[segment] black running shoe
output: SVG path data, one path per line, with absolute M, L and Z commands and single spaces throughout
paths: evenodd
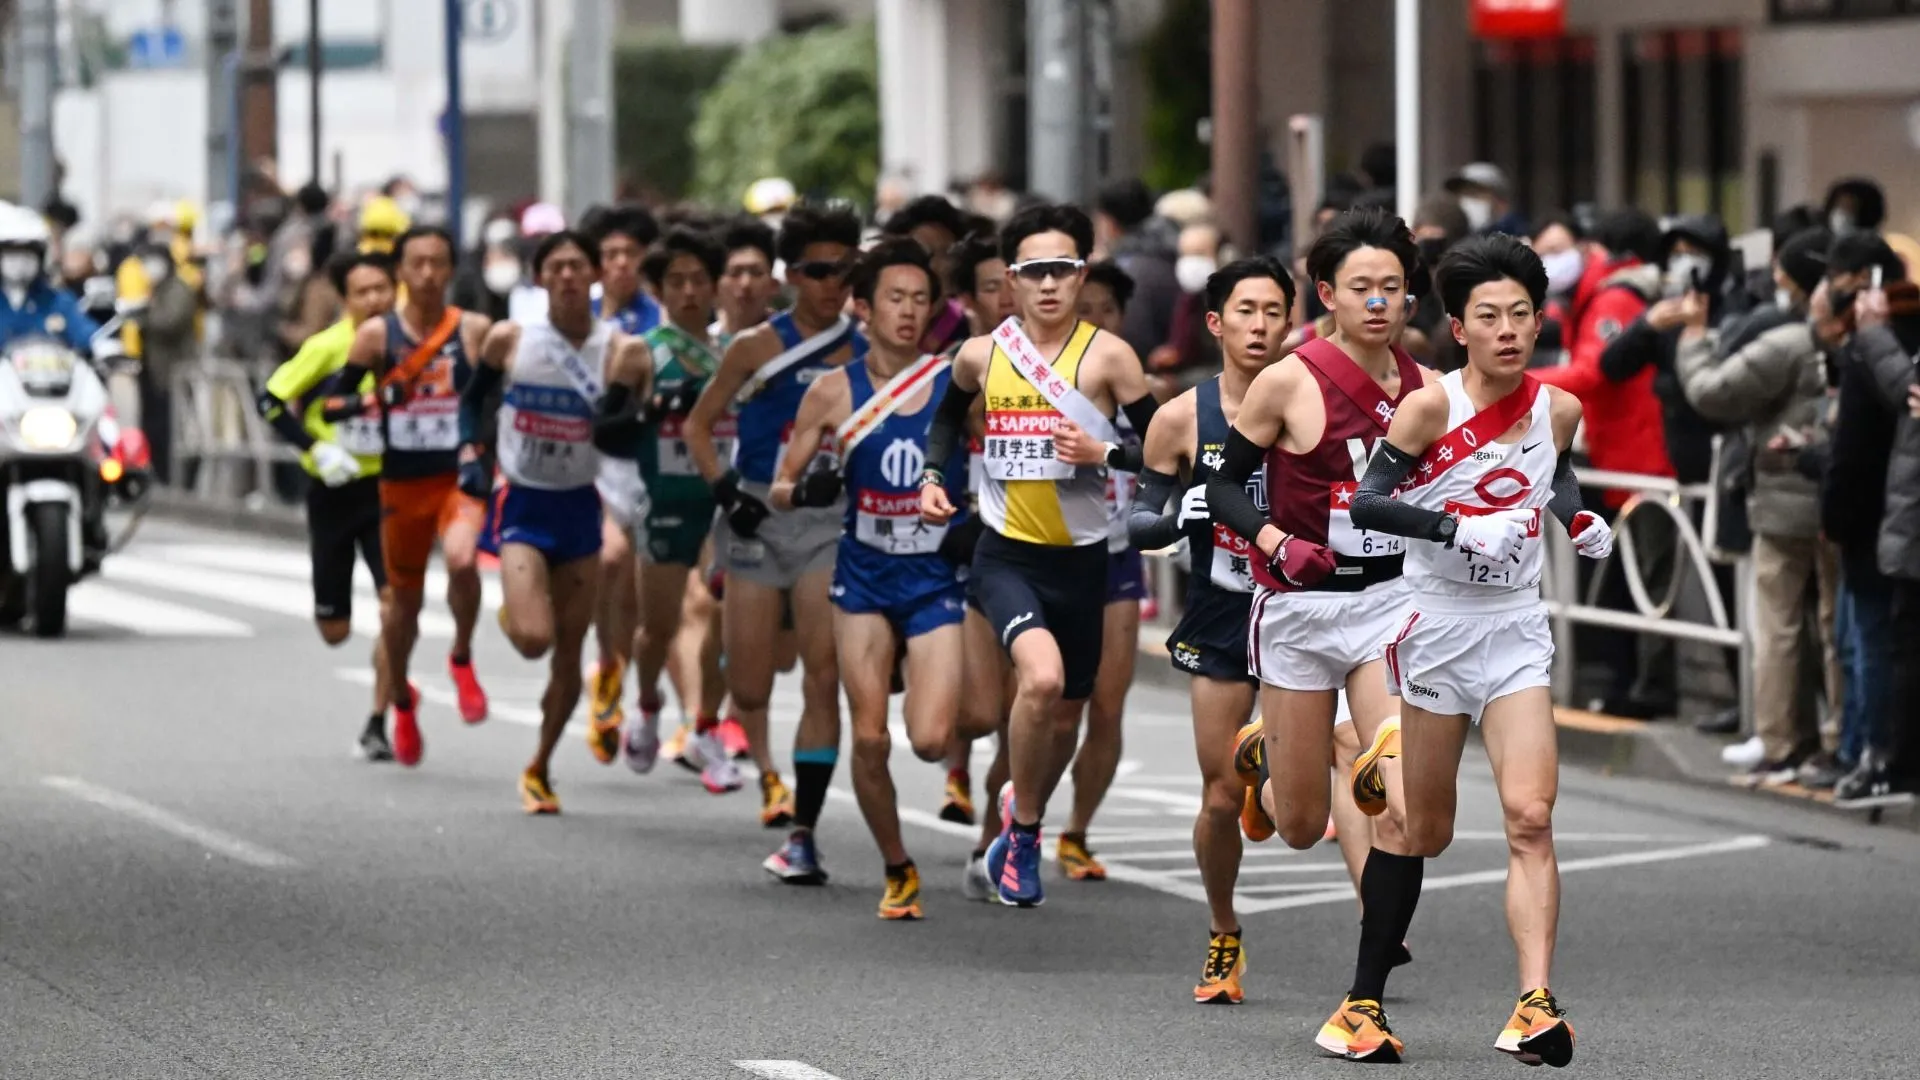
M 392 748 L 382 724 L 370 722 L 359 737 L 356 746 L 356 752 L 369 762 L 383 762 L 392 761 L 394 757 Z

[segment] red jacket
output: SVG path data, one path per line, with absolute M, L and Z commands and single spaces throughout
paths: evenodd
M 1591 265 L 1575 292 L 1573 316 L 1566 326 L 1569 361 L 1564 366 L 1534 371 L 1541 382 L 1572 392 L 1583 404 L 1588 458 L 1597 469 L 1670 477 L 1676 475 L 1666 452 L 1663 410 L 1653 390 L 1654 371 L 1650 366 L 1623 383 L 1612 382 L 1601 372 L 1600 357 L 1607 343 L 1646 311 L 1658 282 L 1658 270 L 1632 257 Z M 1605 504 L 1617 508 L 1626 501 L 1629 492 L 1607 491 Z

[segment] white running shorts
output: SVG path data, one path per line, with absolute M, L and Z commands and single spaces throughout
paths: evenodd
M 1357 592 L 1276 592 L 1263 588 L 1256 589 L 1249 626 L 1249 657 L 1251 673 L 1264 684 L 1295 691 L 1322 691 L 1343 689 L 1353 670 L 1382 656 L 1383 647 L 1405 615 L 1410 589 L 1404 579 L 1393 579 Z
M 1477 724 L 1487 703 L 1528 688 L 1551 685 L 1554 647 L 1547 610 L 1536 594 L 1521 594 L 1519 606 L 1475 601 L 1474 614 L 1464 614 L 1459 599 L 1416 596 L 1387 639 L 1384 649 L 1389 690 L 1407 703 L 1437 715 L 1466 715 Z
M 637 526 L 644 522 L 644 514 L 647 501 L 647 488 L 633 460 L 607 456 L 602 458 L 596 484 L 606 515 L 632 536 Z

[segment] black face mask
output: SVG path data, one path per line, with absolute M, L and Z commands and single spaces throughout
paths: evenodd
M 1445 238 L 1425 238 L 1416 242 L 1423 262 L 1429 270 L 1435 267 L 1447 249 L 1448 243 Z

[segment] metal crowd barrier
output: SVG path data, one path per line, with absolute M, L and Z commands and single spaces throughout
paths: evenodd
M 298 453 L 274 434 L 254 408 L 259 382 L 247 365 L 228 359 L 205 357 L 172 372 L 172 458 L 169 481 L 174 489 L 197 497 L 251 502 L 273 497 L 273 466 L 298 460 Z

